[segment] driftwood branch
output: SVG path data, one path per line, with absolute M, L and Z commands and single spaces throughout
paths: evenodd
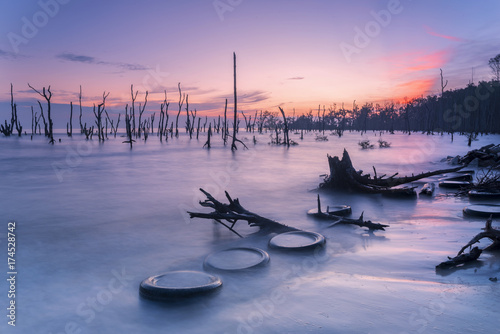
M 208 213 L 188 212 L 191 218 L 212 219 L 221 224 L 237 235 L 241 237 L 233 228 L 238 220 L 247 221 L 249 226 L 255 226 L 259 227 L 261 231 L 280 233 L 291 231 L 297 231 L 298 229 L 282 224 L 249 211 L 242 206 L 237 198 L 233 199 L 226 190 L 225 194 L 229 204 L 223 203 L 217 200 L 208 192 L 200 188 L 200 190 L 206 197 L 205 201 L 200 201 L 199 204 L 204 207 L 212 208 L 215 211 Z
M 450 259 L 447 261 L 443 262 L 436 266 L 437 269 L 445 269 L 453 267 L 469 262 L 474 261 L 478 259 L 482 252 L 482 250 L 477 247 L 474 247 L 469 253 L 457 255 L 455 258 L 447 257 Z
M 336 222 L 332 224 L 328 227 L 331 227 L 342 224 L 347 225 L 347 224 L 351 225 L 355 225 L 361 227 L 367 227 L 370 231 L 377 230 L 385 230 L 385 227 L 389 227 L 389 225 L 385 225 L 368 221 L 363 220 L 363 212 L 358 219 L 353 219 L 335 215 L 328 211 L 324 212 L 322 211 L 321 206 L 320 196 L 318 194 L 317 201 L 317 211 L 311 215 L 319 219 L 328 220 L 332 220 Z
M 342 224 L 343 225 L 356 225 L 360 227 L 365 227 L 369 229 L 370 231 L 377 230 L 384 230 L 385 232 L 385 227 L 389 227 L 389 225 L 385 225 L 378 223 L 374 223 L 368 220 L 369 221 L 365 221 L 363 220 L 363 216 L 363 212 L 358 219 L 353 219 L 330 215 L 333 217 L 339 218 L 337 222 L 329 226 L 330 227 L 331 227 Z
M 443 262 L 436 266 L 437 269 L 446 269 L 460 265 L 469 262 L 477 260 L 483 251 L 477 247 L 472 248 L 473 245 L 480 242 L 480 239 L 487 238 L 493 241 L 493 243 L 483 250 L 488 250 L 500 248 L 500 231 L 492 227 L 492 216 L 486 221 L 485 228 L 483 228 L 484 232 L 479 233 L 474 237 L 463 247 L 460 250 L 456 256 L 452 258 L 448 257 L 448 261 Z M 471 249 L 469 253 L 464 253 L 465 250 L 470 247 Z

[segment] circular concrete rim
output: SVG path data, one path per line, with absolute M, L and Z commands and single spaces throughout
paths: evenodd
M 463 186 L 471 185 L 471 182 L 463 181 L 441 181 L 443 182 L 439 182 L 439 187 L 446 188 L 459 188 Z
M 199 271 L 187 271 L 171 271 L 160 275 L 152 276 L 142 281 L 139 289 L 141 296 L 149 299 L 158 300 L 168 300 L 174 298 L 185 297 L 189 297 L 197 295 L 202 295 L 213 291 L 222 286 L 222 281 L 219 277 Z M 191 286 L 181 286 L 177 287 L 173 286 L 165 286 L 158 284 L 159 280 L 170 275 L 192 275 L 201 277 L 207 281 L 205 284 L 195 284 Z
M 492 204 L 475 204 L 467 206 L 463 209 L 464 214 L 468 215 L 484 217 L 488 217 L 491 215 L 494 217 L 500 217 L 500 205 Z
M 237 271 L 251 269 L 265 265 L 269 262 L 270 258 L 269 254 L 263 250 L 258 248 L 250 247 L 236 247 L 234 248 L 230 248 L 217 251 L 207 256 L 204 262 L 204 266 L 213 269 L 224 271 Z M 222 253 L 226 252 L 230 252 L 233 251 L 246 251 L 254 253 L 260 255 L 261 259 L 258 262 L 250 264 L 249 265 L 237 268 L 223 268 L 211 263 L 211 259 Z
M 496 198 L 500 197 L 500 192 L 492 192 L 484 191 L 472 190 L 468 192 L 469 197 L 478 198 Z
M 336 205 L 332 206 L 328 206 L 329 211 L 328 212 L 324 211 L 323 213 L 328 214 L 342 216 L 352 213 L 352 210 L 350 206 L 346 205 Z M 317 208 L 313 208 L 313 209 L 308 210 L 307 214 L 310 215 L 314 215 L 318 212 Z
M 293 231 L 279 234 L 274 237 L 269 241 L 269 245 L 271 248 L 287 250 L 306 250 L 315 248 L 315 247 L 323 245 L 326 241 L 324 236 L 316 232 L 304 231 Z M 283 237 L 290 235 L 300 235 L 308 237 L 311 239 L 311 243 L 302 245 L 295 246 L 291 245 L 292 246 L 283 245 L 279 243 L 279 239 Z

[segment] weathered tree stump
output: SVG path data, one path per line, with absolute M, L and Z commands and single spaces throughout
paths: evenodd
M 397 173 L 385 179 L 385 175 L 377 177 L 376 169 L 374 168 L 375 175 L 372 179 L 369 174 L 362 175 L 362 171 L 357 172 L 353 166 L 348 152 L 344 149 L 342 160 L 336 156 L 332 157 L 328 155 L 330 173 L 320 185 L 320 188 L 330 188 L 343 190 L 358 191 L 366 193 L 384 193 L 393 195 L 401 191 L 401 195 L 407 195 L 411 188 L 394 188 L 394 187 L 419 180 L 420 179 L 436 175 L 453 172 L 460 170 L 462 166 L 450 169 L 446 169 L 423 173 L 416 175 L 400 177 L 395 177 L 399 174 Z

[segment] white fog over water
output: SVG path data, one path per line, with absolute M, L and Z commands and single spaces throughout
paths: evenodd
M 0 244 L 6 259 L 7 222 L 16 221 L 17 307 L 16 329 L 7 326 L 8 286 L 5 278 L 0 283 L 0 301 L 3 311 L 0 332 L 37 333 L 411 333 L 499 333 L 500 287 L 488 279 L 499 276 L 500 253 L 484 252 L 477 262 L 459 269 L 437 274 L 435 266 L 455 254 L 484 227 L 485 219 L 462 216 L 462 210 L 470 199 L 444 195 L 448 190 L 437 188 L 434 198 L 395 199 L 374 195 L 316 190 L 324 174 L 328 173 L 327 154 L 340 156 L 344 148 L 348 150 L 355 168 L 371 174 L 375 165 L 378 175 L 404 175 L 451 167 L 441 158 L 466 154 L 469 150 L 500 141 L 500 135 L 480 136 L 469 149 L 466 137 L 456 135 L 452 143 L 449 135 L 383 134 L 381 138 L 393 144 L 389 149 L 360 150 L 358 140 L 368 139 L 376 144 L 379 133 L 347 133 L 341 139 L 331 135 L 328 142 L 316 142 L 313 134 L 291 136 L 300 145 L 289 148 L 270 146 L 268 134 L 257 135 L 257 145 L 252 142 L 253 135 L 241 130 L 240 136 L 250 149 L 233 152 L 216 137 L 211 150 L 201 149 L 206 137 L 191 140 L 184 134 L 163 144 L 153 134 L 146 143 L 138 141 L 131 150 L 120 137 L 99 144 L 97 140 L 85 141 L 79 134 L 71 138 L 59 135 L 63 142 L 50 146 L 44 136 L 0 138 L 0 210 L 2 221 Z M 202 266 L 205 257 L 217 250 L 243 246 L 259 247 L 270 254 L 268 266 L 249 271 L 228 273 L 215 272 L 223 281 L 223 287 L 213 295 L 172 303 L 150 301 L 139 296 L 139 285 L 145 278 L 172 270 L 207 270 Z M 198 188 L 204 188 L 223 203 L 225 189 L 247 209 L 260 215 L 300 229 L 318 232 L 326 237 L 326 245 L 321 251 L 309 253 L 275 251 L 267 246 L 272 235 L 252 235 L 256 230 L 239 221 L 234 228 L 246 237 L 242 239 L 209 220 L 189 218 L 186 211 L 210 212 L 197 203 L 204 198 Z M 352 219 L 364 212 L 365 220 L 390 225 L 386 230 L 370 233 L 353 225 L 328 228 L 329 222 L 318 221 L 306 215 L 307 210 L 315 207 L 318 192 L 324 205 L 348 204 L 352 207 Z M 420 187 L 428 180 L 439 180 L 439 176 L 413 183 Z

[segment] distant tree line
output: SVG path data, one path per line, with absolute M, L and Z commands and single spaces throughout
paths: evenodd
M 432 95 L 405 101 L 399 104 L 388 102 L 383 105 L 367 103 L 360 107 L 354 102 L 351 109 L 339 108 L 335 106 L 319 108 L 315 114 L 312 110 L 308 113 L 289 120 L 290 128 L 294 129 L 315 130 L 322 131 L 326 130 L 333 131 L 340 135 L 346 130 L 366 131 L 371 130 L 383 131 L 424 132 L 430 134 L 437 132 L 457 133 L 500 133 L 500 86 L 498 81 L 494 80 L 489 82 L 481 82 L 476 85 L 471 83 L 464 88 L 446 91 L 440 96 Z

